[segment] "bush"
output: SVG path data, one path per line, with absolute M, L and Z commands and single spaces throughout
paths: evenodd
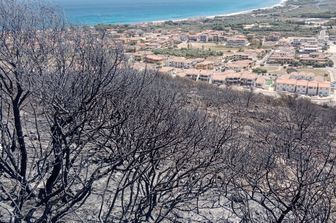
M 266 74 L 267 72 L 267 70 L 263 68 L 254 68 L 253 71 L 254 73 L 261 74 Z
M 165 55 L 175 56 L 193 58 L 200 58 L 198 57 L 205 58 L 211 56 L 221 56 L 224 54 L 221 52 L 215 51 L 208 49 L 209 50 L 195 49 L 185 49 L 165 48 L 163 49 L 155 49 L 153 52 L 154 54 Z

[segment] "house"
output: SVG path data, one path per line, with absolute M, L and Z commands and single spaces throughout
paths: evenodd
M 268 62 L 270 64 L 291 64 L 296 61 L 295 54 L 295 49 L 292 47 L 280 47 L 274 51 L 268 59 L 267 63 Z
M 196 69 L 203 70 L 213 70 L 214 68 L 214 62 L 212 61 L 204 61 L 200 63 L 197 63 L 195 66 Z
M 307 95 L 310 96 L 316 96 L 318 93 L 318 82 L 316 81 L 309 81 L 308 84 Z
M 316 53 L 320 51 L 321 49 L 322 48 L 318 45 L 316 45 L 304 44 L 300 46 L 299 53 L 306 54 L 312 53 Z
M 220 42 L 220 35 L 215 33 L 214 33 L 210 35 L 208 39 L 208 41 L 213 42 Z
M 305 95 L 307 94 L 308 86 L 308 81 L 306 80 L 297 80 L 296 85 L 296 93 L 300 94 Z
M 183 33 L 182 35 L 181 33 L 179 37 L 182 42 L 184 42 L 188 41 L 188 35 L 187 35 Z
M 185 78 L 187 74 L 186 75 L 186 70 L 182 69 L 174 69 L 173 71 L 173 75 L 171 76 L 176 77 Z
M 250 55 L 243 53 L 236 53 L 232 55 L 230 55 L 225 57 L 226 60 L 236 61 L 245 60 L 252 60 L 252 56 L 251 58 Z
M 240 80 L 241 74 L 236 72 L 230 71 L 232 72 L 224 72 L 226 73 L 226 77 L 225 80 L 228 85 L 237 84 L 241 83 L 240 82 Z
M 333 42 L 335 45 L 336 41 L 336 34 L 332 34 L 330 35 L 329 36 L 329 41 Z
M 294 72 L 289 75 L 290 79 L 303 80 L 311 81 L 314 80 L 315 76 L 316 75 L 312 73 L 300 72 Z
M 152 64 L 148 64 L 141 62 L 136 62 L 134 63 L 133 63 L 131 67 L 132 69 L 140 71 L 140 72 L 148 70 L 154 70 L 156 69 L 154 65 Z
M 132 54 L 132 57 L 134 61 L 141 61 L 143 57 L 143 55 L 139 53 L 136 53 Z
M 237 37 L 233 37 L 227 38 L 226 46 L 229 47 L 244 47 L 248 45 L 249 43 L 246 37 L 244 36 L 235 36 Z
M 318 87 L 318 95 L 321 96 L 326 97 L 330 95 L 331 87 L 331 86 L 330 82 L 319 82 Z
M 328 63 L 329 59 L 324 54 L 318 53 L 312 53 L 308 54 L 304 54 L 299 56 L 299 58 L 300 62 L 306 65 L 315 65 L 326 66 Z
M 292 37 L 291 45 L 295 47 L 297 47 L 305 45 L 318 45 L 318 42 L 316 38 L 312 37 L 294 37 L 293 39 Z
M 197 42 L 198 38 L 198 36 L 196 35 L 188 35 L 188 41 L 193 42 Z
M 164 60 L 164 58 L 160 56 L 154 55 L 146 55 L 144 59 L 145 62 L 147 63 L 162 64 Z
M 233 70 L 237 72 L 239 72 L 243 70 L 247 70 L 251 68 L 254 64 L 254 62 L 250 60 L 241 60 L 243 61 L 238 61 L 230 62 L 225 65 L 225 68 L 229 70 Z
M 208 34 L 204 33 L 205 34 L 200 34 L 198 37 L 199 41 L 202 42 L 208 42 L 209 39 Z
M 276 32 L 272 33 L 270 35 L 266 36 L 265 40 L 268 41 L 273 41 L 271 42 L 279 41 L 280 40 L 281 34 L 279 33 Z
M 162 74 L 167 74 L 173 76 L 175 75 L 173 75 L 174 73 L 174 69 L 170 67 L 163 67 L 159 69 L 158 72 Z
M 276 82 L 276 91 L 281 92 L 286 92 L 295 93 L 296 91 L 296 84 L 297 80 L 293 79 L 285 78 L 278 78 Z
M 205 70 L 200 70 L 198 74 L 198 76 L 197 80 L 199 81 L 210 82 L 210 79 L 212 75 L 212 72 Z
M 169 57 L 166 61 L 166 66 L 173 67 L 177 68 L 186 69 L 192 68 L 196 62 L 198 61 L 194 60 L 187 59 L 183 57 Z
M 218 85 L 222 85 L 225 84 L 226 76 L 225 72 L 217 72 L 213 73 L 212 77 L 211 75 L 210 83 Z
M 192 69 L 187 69 L 185 73 L 187 74 L 184 76 L 192 80 L 196 81 L 198 79 L 199 71 L 200 70 Z
M 145 43 L 146 47 L 146 49 L 150 50 L 154 49 L 158 49 L 162 47 L 160 43 L 156 42 L 156 39 L 155 42 L 151 42 Z
M 256 81 L 256 87 L 264 89 L 266 88 L 266 78 L 264 77 L 258 77 Z
M 249 72 L 243 72 L 242 74 L 241 72 L 240 81 L 241 85 L 255 87 L 257 78 L 257 75 L 253 73 Z

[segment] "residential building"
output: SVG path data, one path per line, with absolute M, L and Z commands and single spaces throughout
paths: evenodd
M 276 91 L 281 92 L 297 93 L 298 94 L 311 96 L 315 96 L 317 95 L 325 97 L 325 96 L 329 96 L 331 91 L 331 86 L 330 82 L 324 81 L 309 80 L 305 80 L 301 79 L 302 80 L 291 79 L 287 76 L 279 78 L 278 78 L 276 82 Z
M 215 72 L 211 77 L 210 83 L 218 85 L 222 85 L 226 83 L 226 76 L 225 72 Z
M 289 76 L 290 79 L 302 80 L 306 80 L 310 81 L 314 80 L 315 76 L 316 75 L 312 73 L 300 72 L 293 72 L 289 75 L 285 75 L 288 76 Z
M 306 80 L 297 80 L 296 85 L 296 93 L 300 94 L 305 95 L 307 94 L 308 86 L 308 81 Z
M 321 49 L 321 47 L 320 46 L 316 44 L 317 45 L 313 44 L 315 45 L 308 44 L 304 44 L 300 46 L 299 53 L 307 54 L 312 53 L 316 53 L 320 51 Z
M 282 92 L 286 92 L 295 93 L 296 91 L 296 84 L 297 80 L 293 79 L 285 78 L 278 78 L 276 82 L 276 91 Z
M 141 61 L 143 59 L 143 55 L 139 53 L 136 53 L 132 54 L 132 57 L 134 61 Z
M 154 70 L 156 69 L 154 64 L 148 64 L 141 62 L 136 62 L 132 64 L 131 68 L 135 70 L 137 70 L 141 72 L 147 70 Z
M 196 35 L 188 35 L 188 41 L 195 42 L 197 42 L 198 38 L 198 36 Z
M 304 64 L 307 65 L 315 65 L 326 66 L 328 64 L 329 58 L 323 54 L 321 53 L 312 53 L 308 54 L 304 54 L 299 56 L 299 61 Z
M 243 70 L 247 70 L 251 69 L 254 64 L 254 62 L 250 60 L 244 60 L 240 61 L 228 62 L 225 66 L 225 68 L 229 70 L 233 70 L 237 72 L 239 72 Z
M 214 68 L 214 62 L 212 61 L 202 61 L 204 62 L 197 63 L 195 66 L 196 69 L 203 70 L 213 70 Z
M 199 60 L 195 60 L 187 59 L 183 57 L 169 57 L 166 61 L 166 66 L 178 68 L 185 69 L 189 69 L 193 67 L 194 67 L 195 63 L 199 62 Z
M 309 81 L 308 84 L 307 95 L 310 96 L 314 96 L 318 95 L 318 82 L 316 81 Z
M 163 67 L 159 69 L 158 72 L 162 74 L 167 74 L 173 76 L 174 76 L 174 69 L 170 67 Z
M 230 55 L 225 57 L 226 60 L 236 61 L 245 60 L 252 60 L 252 56 L 251 58 L 248 54 L 242 53 L 236 53 L 232 55 Z
M 145 62 L 148 63 L 162 64 L 164 62 L 164 58 L 160 56 L 154 55 L 146 55 L 144 59 Z
M 190 79 L 196 81 L 198 79 L 199 71 L 200 70 L 192 69 L 188 69 L 186 70 L 186 74 L 185 76 Z
M 185 78 L 187 74 L 186 75 L 186 70 L 184 69 L 174 69 L 173 74 L 172 76 L 175 77 Z
M 197 80 L 199 81 L 210 82 L 210 79 L 212 75 L 212 72 L 210 71 L 204 70 L 200 70 L 198 74 L 198 76 Z
M 330 95 L 331 87 L 331 86 L 330 82 L 319 82 L 318 87 L 318 95 L 324 97 L 326 97 Z
M 226 72 L 226 78 L 225 80 L 228 85 L 237 84 L 241 83 L 240 82 L 240 80 L 241 74 L 236 72 L 230 71 L 232 72 Z
M 264 77 L 258 77 L 256 81 L 256 87 L 264 89 L 266 88 L 266 78 Z
M 209 36 L 208 38 L 208 34 L 200 34 L 198 37 L 199 41 L 202 42 L 208 42 Z
M 227 38 L 226 46 L 229 47 L 244 47 L 248 45 L 249 43 L 246 37 L 244 36 L 235 36 L 237 37 L 233 37 Z
M 280 40 L 281 34 L 276 32 L 274 33 L 272 33 L 264 38 L 266 39 L 264 40 L 269 41 L 273 41 L 271 42 L 279 41 Z
M 253 73 L 249 72 L 243 72 L 242 74 L 241 72 L 240 81 L 241 85 L 255 87 L 256 85 L 257 75 Z
M 336 42 L 336 34 L 331 34 L 333 35 L 329 35 L 329 40 L 335 44 Z
M 268 62 L 270 64 L 291 64 L 296 61 L 295 54 L 295 49 L 292 47 L 280 47 L 274 51 L 268 59 L 267 63 Z

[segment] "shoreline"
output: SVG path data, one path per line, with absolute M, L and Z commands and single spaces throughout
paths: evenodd
M 271 6 L 246 10 L 230 13 L 220 14 L 205 16 L 196 16 L 184 18 L 174 19 L 154 20 L 155 21 L 141 22 L 124 23 L 110 24 L 101 24 L 104 25 L 131 25 L 135 26 L 140 25 L 159 25 L 169 21 L 175 22 L 192 21 L 196 21 L 204 19 L 213 19 L 217 17 L 228 17 L 238 15 L 248 14 L 258 10 L 268 10 L 273 9 L 277 7 L 284 7 L 288 4 L 286 3 L 290 0 L 280 0 L 280 2 Z

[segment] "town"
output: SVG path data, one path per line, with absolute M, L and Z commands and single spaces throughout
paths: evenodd
M 123 45 L 128 64 L 137 70 L 152 70 L 174 77 L 186 78 L 199 82 L 204 82 L 222 87 L 230 87 L 243 90 L 247 89 L 273 96 L 281 94 L 296 94 L 302 96 L 307 96 L 316 101 L 329 102 L 336 101 L 334 97 L 334 91 L 336 87 L 336 69 L 334 65 L 336 61 L 336 27 L 328 25 L 333 19 L 308 19 L 303 20 L 305 26 L 319 27 L 319 34 L 312 36 L 283 36 L 281 32 L 273 32 L 257 38 L 253 33 L 247 35 L 233 29 L 228 28 L 224 30 L 206 30 L 198 32 L 179 30 L 156 29 L 151 32 L 145 31 L 139 25 L 121 32 L 112 28 L 106 30 L 115 41 Z M 253 24 L 243 27 L 247 31 L 255 26 L 266 26 L 269 24 Z

